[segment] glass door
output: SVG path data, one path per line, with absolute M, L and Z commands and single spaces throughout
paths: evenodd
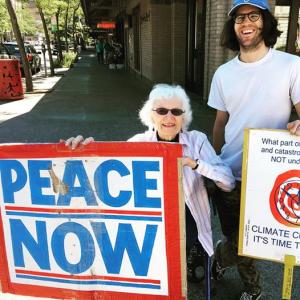
M 188 0 L 188 7 L 187 22 L 188 26 L 187 33 L 187 61 L 186 84 L 188 89 L 195 92 L 201 96 L 202 96 L 203 92 L 203 83 L 204 65 L 205 29 L 205 0 Z
M 279 26 L 278 27 L 282 34 L 278 39 L 274 49 L 276 49 L 294 54 L 300 55 L 300 32 L 299 28 L 300 20 L 300 0 L 277 0 L 275 8 L 275 16 L 278 21 Z

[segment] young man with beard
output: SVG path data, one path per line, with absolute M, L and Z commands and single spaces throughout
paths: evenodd
M 225 163 L 230 166 L 237 181 L 236 187 L 231 193 L 224 193 L 220 190 L 216 190 L 215 200 L 223 233 L 226 239 L 217 243 L 214 260 L 212 266 L 212 275 L 215 280 L 221 280 L 227 267 L 236 265 L 245 288 L 238 299 L 261 299 L 261 287 L 259 281 L 259 275 L 252 258 L 238 256 L 238 239 L 241 181 L 243 133 L 245 128 L 262 128 L 287 129 L 293 134 L 300 136 L 300 119 L 289 123 L 292 105 L 294 105 L 299 118 L 300 115 L 300 58 L 296 56 L 272 49 L 280 34 L 277 21 L 272 14 L 267 0 L 235 0 L 228 14 L 230 18 L 225 24 L 221 39 L 221 45 L 239 53 L 236 57 L 218 68 L 213 78 L 208 104 L 217 110 L 213 131 L 213 143 L 216 151 Z

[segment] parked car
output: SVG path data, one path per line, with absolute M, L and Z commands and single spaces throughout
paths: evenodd
M 8 49 L 7 48 L 3 43 L 0 43 L 0 59 L 8 59 L 12 58 L 12 56 Z
M 32 45 L 28 44 L 24 44 L 26 54 L 32 74 L 34 74 L 40 71 L 41 67 L 41 58 Z M 20 60 L 21 72 L 24 73 L 21 57 L 18 45 L 16 42 L 5 42 L 4 44 L 11 54 L 15 56 Z
M 74 43 L 75 42 L 69 41 L 68 43 L 68 47 L 69 51 L 73 51 L 75 46 Z M 66 42 L 63 40 L 62 39 L 60 43 L 61 49 L 62 51 L 66 51 Z M 59 43 L 55 42 L 53 44 L 53 49 L 56 49 L 57 53 L 58 51 L 58 44 Z
M 58 54 L 58 50 L 55 46 L 51 45 L 52 55 L 53 55 L 57 56 Z
M 34 45 L 34 48 L 38 54 L 42 54 L 42 46 L 40 45 Z
M 42 44 L 40 45 L 34 45 L 34 48 L 38 54 L 42 54 L 43 53 L 42 48 Z M 52 45 L 50 45 L 51 49 L 52 55 L 56 55 L 58 54 L 58 50 Z M 45 50 L 47 54 L 47 47 L 45 44 Z

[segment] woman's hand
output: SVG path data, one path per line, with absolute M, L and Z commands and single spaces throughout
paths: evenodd
M 189 157 L 183 157 L 182 160 L 182 164 L 183 168 L 185 166 L 187 166 L 193 169 L 196 169 L 198 165 L 198 161 L 197 163 L 198 160 L 194 160 Z
M 94 142 L 94 138 L 92 137 L 91 137 L 84 139 L 82 135 L 78 135 L 78 136 L 74 138 L 74 137 L 69 138 L 66 140 L 61 139 L 60 141 L 61 143 L 65 143 L 65 145 L 73 150 L 77 148 L 78 146 L 82 145 L 86 145 L 92 142 Z
M 287 124 L 287 128 L 290 132 L 292 134 L 298 136 L 300 136 L 300 120 L 296 120 Z

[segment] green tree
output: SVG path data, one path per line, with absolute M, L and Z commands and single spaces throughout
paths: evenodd
M 78 1 L 77 5 L 76 3 L 73 9 L 72 20 L 72 34 L 73 40 L 75 44 L 76 47 L 77 45 L 76 38 L 75 34 L 76 34 L 77 25 L 79 18 L 79 16 L 81 12 L 79 9 L 80 8 L 80 4 Z M 75 50 L 76 52 L 77 50 L 77 46 Z
M 5 1 L 10 18 L 10 19 L 15 37 L 17 41 L 21 56 L 26 82 L 26 91 L 29 92 L 33 90 L 33 87 L 32 76 L 28 61 L 26 54 L 23 40 L 18 22 L 15 11 L 12 5 L 11 0 L 5 0 Z
M 82 25 L 80 21 L 81 17 L 82 19 L 83 14 L 79 0 L 71 0 L 70 7 L 70 18 L 69 23 L 71 23 L 71 26 L 69 26 L 70 30 L 70 36 L 72 36 L 75 48 L 75 52 L 77 50 L 76 48 L 77 44 L 76 39 L 77 39 L 76 34 L 80 31 L 78 30 L 82 30 Z
M 80 0 L 60 0 L 60 5 L 56 15 L 57 17 L 57 26 L 59 29 L 63 28 L 63 31 L 59 30 L 58 31 L 59 36 L 63 32 L 65 43 L 66 48 L 65 48 L 68 53 L 69 49 L 69 44 L 70 38 L 72 38 L 74 43 L 75 43 L 75 33 L 74 31 L 80 16 L 82 16 L 82 12 L 80 5 Z
M 70 0 L 65 0 L 66 5 L 65 7 L 64 24 L 65 43 L 67 53 L 69 51 L 68 34 L 69 13 L 70 5 Z
M 48 24 L 50 23 L 50 19 L 56 9 L 56 1 L 44 0 L 36 0 L 36 5 L 37 7 L 42 21 L 45 38 L 46 44 L 46 48 L 48 52 L 48 54 L 50 65 L 50 75 L 53 76 L 55 75 L 53 58 L 52 55 L 50 40 L 48 29 Z
M 5 0 L 0 0 L 0 40 L 4 40 L 3 39 L 6 34 L 7 33 L 11 31 L 11 27 L 10 18 L 7 9 L 6 5 Z
M 23 35 L 23 37 L 28 36 L 26 35 L 33 36 L 37 34 L 38 28 L 36 23 L 29 9 L 28 10 L 28 5 L 26 2 L 22 2 L 22 7 L 17 8 L 16 10 L 16 14 L 17 16 L 20 29 Z

